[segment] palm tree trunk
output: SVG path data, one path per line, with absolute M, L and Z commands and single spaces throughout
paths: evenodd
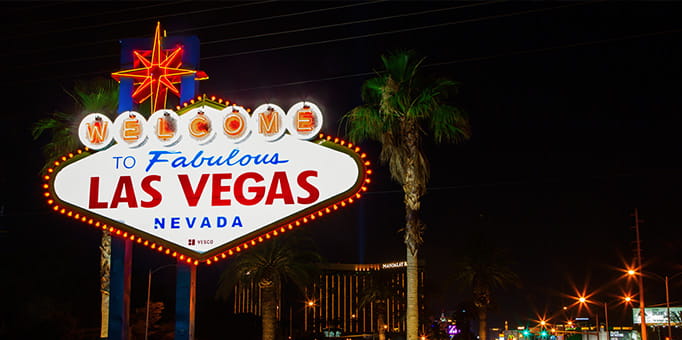
M 406 312 L 407 326 L 406 328 L 407 340 L 418 340 L 418 329 L 419 325 L 418 314 L 418 276 L 417 257 L 417 253 L 411 251 L 409 245 L 407 248 L 407 265 L 406 276 L 407 282 L 406 286 L 407 296 L 407 307 Z
M 478 308 L 479 328 L 479 340 L 487 340 L 487 312 L 484 306 L 484 308 Z
M 422 194 L 423 183 L 419 183 L 418 173 L 419 141 L 419 137 L 416 126 L 413 122 L 403 122 L 403 134 L 405 138 L 404 142 L 408 150 L 405 167 L 405 178 L 403 186 L 406 215 L 405 241 L 407 249 L 406 258 L 407 263 L 406 272 L 407 290 L 406 329 L 406 336 L 407 340 L 418 340 L 419 319 L 418 270 L 418 251 L 421 244 L 422 236 L 422 226 L 419 218 L 420 202 L 420 198 Z
M 109 231 L 104 230 L 102 235 L 100 249 L 100 281 L 101 303 L 101 325 L 100 338 L 108 338 L 109 305 L 110 287 L 110 275 L 111 253 L 111 236 Z
M 385 312 L 384 308 L 380 308 L 378 312 L 377 320 L 378 334 L 378 340 L 386 340 L 386 329 L 384 320 L 384 316 Z M 381 300 L 380 304 L 385 304 L 385 302 Z
M 262 311 L 261 315 L 262 319 L 262 340 L 274 340 L 277 320 L 276 319 L 276 299 L 274 285 L 269 284 L 261 286 L 262 290 Z

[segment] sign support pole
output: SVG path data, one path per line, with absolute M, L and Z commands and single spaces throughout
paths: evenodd
M 196 265 L 191 264 L 178 260 L 176 279 L 176 293 L 175 340 L 194 340 L 196 292 Z M 180 96 L 180 103 L 187 102 L 195 96 L 196 92 L 196 82 L 193 75 L 189 76 L 183 76 L 181 81 Z M 188 47 L 187 52 L 192 56 L 194 56 L 193 50 Z M 198 52 L 198 45 L 196 50 Z
M 179 340 L 194 340 L 196 291 L 196 266 L 182 261 L 178 260 L 177 266 L 176 287 L 176 311 L 175 334 L 174 339 Z
M 129 339 L 129 322 L 130 300 L 131 275 L 132 253 L 132 241 L 117 237 L 112 237 L 111 244 L 112 249 L 111 252 L 110 306 L 109 321 L 109 340 L 125 340 Z
M 130 293 L 131 287 L 132 249 L 132 242 L 128 239 L 123 239 L 112 235 L 111 240 L 110 294 L 109 309 L 109 340 L 125 340 L 129 339 Z M 133 85 L 132 79 L 122 79 L 119 84 L 119 103 L 118 112 L 119 114 L 125 111 L 132 110 L 133 104 L 131 96 Z M 132 48 L 129 40 L 121 40 L 121 66 L 132 63 L 132 58 L 131 54 Z

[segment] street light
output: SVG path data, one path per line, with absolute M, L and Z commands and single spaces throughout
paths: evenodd
M 589 313 L 589 309 L 586 305 L 589 303 L 601 306 L 604 308 L 605 326 L 606 336 L 607 340 L 611 340 L 609 328 L 608 305 L 608 301 L 598 302 L 587 299 L 590 295 L 587 296 L 581 296 L 577 298 L 578 302 L 582 305 L 585 305 Z M 600 327 L 599 328 L 598 314 L 595 312 L 596 320 L 597 339 L 599 339 Z M 626 303 L 630 302 L 632 298 L 629 295 L 622 297 L 622 302 Z
M 146 308 L 145 331 L 145 335 L 144 339 L 147 340 L 148 338 L 149 317 L 150 297 L 152 277 L 152 274 L 162 269 L 169 267 L 174 267 L 177 265 L 175 264 L 168 264 L 156 268 L 156 269 L 152 270 L 150 269 L 148 273 L 148 282 L 147 293 Z
M 304 315 L 304 330 L 307 331 L 308 327 L 308 309 L 311 308 L 312 310 L 312 314 L 313 314 L 311 318 L 312 324 L 311 329 L 314 333 L 315 327 L 315 321 L 314 317 L 315 311 L 314 306 L 315 308 L 315 301 L 313 300 L 309 300 L 305 302 Z

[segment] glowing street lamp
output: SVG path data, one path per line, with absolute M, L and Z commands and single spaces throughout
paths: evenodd
M 311 328 L 311 329 L 315 330 L 315 324 L 314 317 L 315 311 L 314 309 L 315 305 L 315 301 L 313 300 L 309 300 L 305 302 L 304 319 L 304 327 L 306 332 L 308 328 L 308 309 L 312 309 L 312 312 L 313 316 L 311 320 L 313 324 Z
M 607 337 L 606 336 L 607 340 L 611 340 L 610 336 L 608 316 L 608 305 L 606 301 L 599 303 L 592 301 L 588 300 L 588 298 L 584 296 L 578 297 L 578 302 L 582 305 L 586 305 L 589 303 L 600 305 L 599 304 L 603 305 L 604 310 L 605 322 L 605 329 Z M 597 336 L 597 340 L 599 340 L 600 326 L 599 328 L 598 314 L 594 313 L 596 314 L 596 324 Z M 629 301 L 630 297 L 629 296 L 624 298 L 625 301 Z

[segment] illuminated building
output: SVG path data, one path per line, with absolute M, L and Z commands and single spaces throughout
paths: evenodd
M 296 321 L 302 319 L 304 332 L 323 332 L 324 329 L 335 328 L 342 330 L 343 334 L 358 333 L 372 333 L 377 331 L 377 314 L 380 309 L 375 301 L 360 307 L 363 294 L 369 287 L 370 281 L 381 273 L 385 281 L 392 293 L 385 303 L 385 313 L 383 319 L 386 325 L 386 332 L 405 332 L 405 298 L 406 276 L 405 271 L 406 261 L 378 264 L 323 264 L 318 280 L 305 290 L 306 301 L 303 308 L 295 308 L 303 314 L 295 316 Z M 252 313 L 260 316 L 260 290 L 256 283 L 235 286 L 234 313 Z M 420 276 L 419 289 L 423 292 L 424 280 L 424 270 L 420 267 Z M 423 295 L 420 295 L 420 309 L 423 309 Z

